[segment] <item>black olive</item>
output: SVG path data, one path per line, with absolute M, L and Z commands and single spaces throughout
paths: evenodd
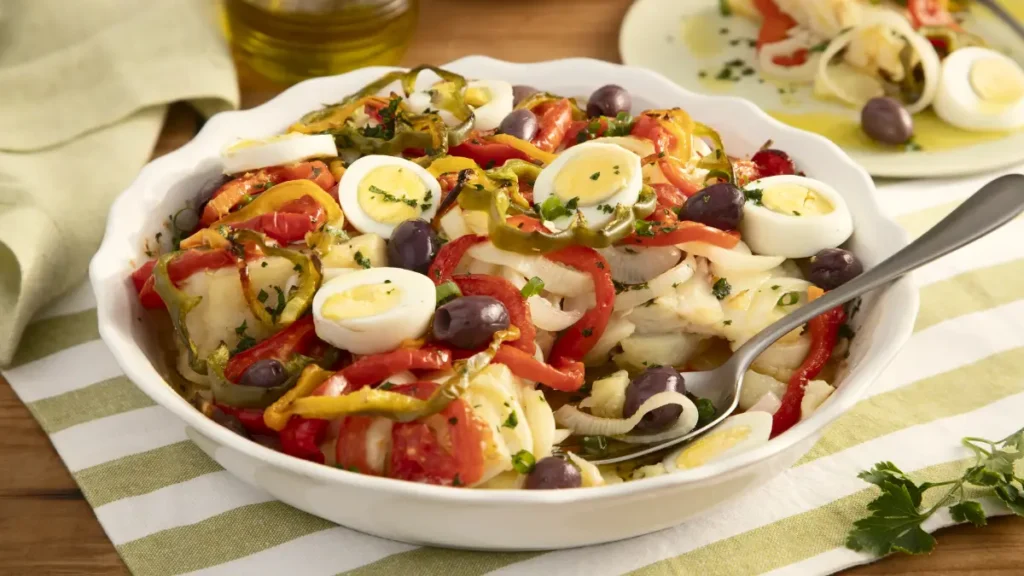
M 745 194 L 733 184 L 725 182 L 709 186 L 689 198 L 682 207 L 680 214 L 680 219 L 702 223 L 723 230 L 733 230 L 738 227 L 743 215 L 743 209 L 745 202 Z
M 411 219 L 403 222 L 396 227 L 389 240 L 387 246 L 388 266 L 406 269 L 425 274 L 439 249 L 439 242 L 436 234 L 429 223 L 421 219 Z
M 512 111 L 503 119 L 498 129 L 499 133 L 507 134 L 528 141 L 532 139 L 538 130 L 538 122 L 534 113 L 529 110 L 523 109 Z
M 216 407 L 213 407 L 210 417 L 213 421 L 243 437 L 250 438 L 249 434 L 239 418 Z
M 809 259 L 808 279 L 823 290 L 832 290 L 851 280 L 863 272 L 863 265 L 856 256 L 846 250 L 835 248 L 828 248 L 820 251 Z
M 508 328 L 510 324 L 508 311 L 502 302 L 489 296 L 464 296 L 451 301 L 437 309 L 433 320 L 432 329 L 435 339 L 448 342 L 459 348 L 470 350 L 479 348 L 490 343 L 494 333 Z
M 634 415 L 642 404 L 656 394 L 667 391 L 673 391 L 684 394 L 685 389 L 683 376 L 674 368 L 667 366 L 662 366 L 648 369 L 631 381 L 626 390 L 626 396 L 623 408 L 623 417 L 628 418 Z M 676 422 L 682 413 L 682 406 L 675 404 L 661 407 L 646 413 L 634 429 L 639 432 L 653 433 L 659 432 L 669 427 Z
M 515 106 L 519 104 L 519 103 L 533 94 L 534 94 L 540 91 L 532 86 L 524 85 L 513 85 L 513 105 Z
M 621 112 L 629 112 L 632 106 L 631 96 L 627 90 L 617 85 L 610 84 L 602 87 L 593 92 L 588 100 L 586 111 L 589 117 L 608 116 L 615 116 Z
M 275 359 L 263 359 L 255 362 L 246 369 L 239 380 L 239 385 L 266 388 L 271 388 L 282 385 L 289 377 L 282 363 Z
M 861 111 L 861 126 L 864 132 L 873 139 L 886 144 L 897 145 L 904 144 L 910 141 L 914 133 L 913 118 L 904 106 L 896 99 L 889 97 L 877 97 L 868 101 Z
M 525 488 L 538 490 L 547 489 L 581 488 L 582 480 L 580 470 L 570 462 L 557 456 L 548 456 L 537 462 L 534 468 L 526 478 Z

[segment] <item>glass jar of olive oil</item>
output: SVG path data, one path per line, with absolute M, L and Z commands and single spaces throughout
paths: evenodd
M 397 64 L 407 47 L 415 29 L 418 15 L 418 0 L 223 0 L 226 27 L 236 56 L 252 69 L 273 81 L 288 84 L 311 77 L 336 74 L 364 66 Z

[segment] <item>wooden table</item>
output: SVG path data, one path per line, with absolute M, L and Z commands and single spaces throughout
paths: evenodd
M 0 574 L 123 574 L 128 573 L 82 495 L 43 432 L 4 380 L 0 381 Z M 576 56 L 585 56 L 618 62 L 618 28 L 631 0 L 518 0 L 514 1 L 456 0 L 422 0 L 421 24 L 404 63 L 410 65 L 421 63 L 441 64 L 467 54 L 480 53 L 507 60 L 526 62 Z M 1020 574 L 1024 568 L 1024 518 L 1003 518 L 993 520 L 988 528 L 955 527 L 938 533 L 939 549 L 929 557 L 897 556 L 847 572 L 851 575 L 892 574 L 938 575 L 943 574 Z M 199 127 L 199 118 L 186 105 L 172 105 L 154 157 L 175 149 L 188 141 Z M 279 89 L 242 70 L 243 106 L 250 107 L 271 98 Z

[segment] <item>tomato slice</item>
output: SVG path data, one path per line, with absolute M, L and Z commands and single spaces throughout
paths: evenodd
M 453 280 L 465 296 L 488 296 L 496 299 L 504 305 L 509 315 L 510 323 L 518 328 L 520 332 L 519 338 L 509 344 L 530 354 L 534 354 L 535 346 L 536 327 L 533 323 L 529 308 L 520 290 L 515 287 L 511 282 L 501 277 L 475 274 L 454 276 Z
M 691 221 L 681 221 L 672 226 L 667 226 L 656 224 L 651 226 L 652 236 L 643 236 L 634 234 L 626 238 L 622 243 L 645 246 L 670 246 L 688 242 L 702 242 L 730 249 L 736 246 L 739 242 L 738 235 Z
M 911 18 L 912 23 L 916 29 L 923 27 L 944 27 L 959 31 L 963 30 L 959 24 L 948 10 L 948 0 L 908 0 L 907 5 Z
M 392 430 L 392 446 L 387 477 L 424 483 L 451 486 L 470 486 L 482 479 L 484 468 L 483 444 L 491 432 L 483 422 L 477 418 L 464 400 L 456 398 L 441 412 L 419 421 L 404 423 L 395 423 Z M 429 396 L 438 385 L 431 383 L 421 382 L 410 385 L 397 386 L 392 390 L 424 399 Z

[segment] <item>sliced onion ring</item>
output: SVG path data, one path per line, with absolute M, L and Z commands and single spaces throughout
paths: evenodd
M 608 261 L 612 279 L 625 284 L 637 284 L 650 281 L 679 263 L 681 256 L 681 251 L 673 246 L 663 247 L 611 247 L 598 250 Z
M 525 255 L 499 249 L 489 242 L 482 242 L 468 249 L 468 254 L 472 257 L 485 262 L 507 266 L 528 277 L 538 276 L 545 284 L 546 291 L 562 296 L 575 296 L 588 292 L 594 292 L 593 282 L 589 275 L 583 273 L 558 264 L 541 256 Z
M 575 309 L 571 310 L 564 310 L 554 303 L 540 295 L 534 295 L 526 299 L 531 311 L 531 318 L 536 327 L 542 330 L 554 332 L 559 332 L 576 323 L 584 315 L 584 310 Z M 506 266 L 502 266 L 500 274 L 507 279 L 517 288 L 522 289 L 527 283 L 526 278 L 514 270 Z
M 565 404 L 555 412 L 555 419 L 558 424 L 570 429 L 575 435 L 623 436 L 633 429 L 646 414 L 658 408 L 669 405 L 681 405 L 683 409 L 678 421 L 670 430 L 677 434 L 684 434 L 693 428 L 696 424 L 698 414 L 696 406 L 684 395 L 674 391 L 665 391 L 653 395 L 644 402 L 631 417 L 623 419 L 598 417 L 581 411 L 575 406 Z M 679 431 L 689 425 L 685 433 Z
M 671 293 L 675 287 L 689 280 L 693 275 L 694 271 L 689 262 L 684 261 L 650 281 L 645 288 L 637 289 L 630 289 L 617 294 L 615 298 L 615 310 L 619 312 L 629 310 L 650 300 Z

